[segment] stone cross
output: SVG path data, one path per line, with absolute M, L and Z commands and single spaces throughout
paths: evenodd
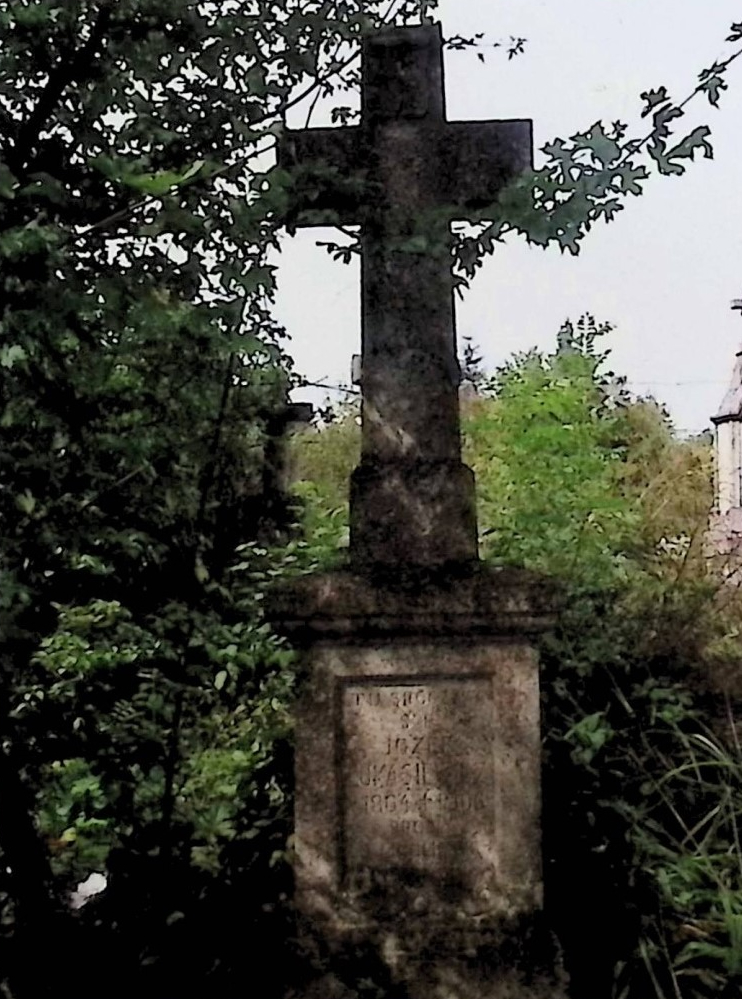
M 360 126 L 286 131 L 279 144 L 279 165 L 294 175 L 291 215 L 297 225 L 362 225 L 362 375 L 363 421 L 361 462 L 351 480 L 351 563 L 354 567 L 411 564 L 430 566 L 476 561 L 477 548 L 473 474 L 461 461 L 458 398 L 459 373 L 454 323 L 451 220 L 489 217 L 503 187 L 532 165 L 532 127 L 530 121 L 446 122 L 444 102 L 441 29 L 439 25 L 388 29 L 366 37 L 363 42 L 362 117 Z
M 363 405 L 362 458 L 351 480 L 351 565 L 282 582 L 265 604 L 270 621 L 305 653 L 306 678 L 296 712 L 295 903 L 307 954 L 317 944 L 326 972 L 302 998 L 352 994 L 334 973 L 365 953 L 404 999 L 511 997 L 515 999 L 563 999 L 551 930 L 541 919 L 539 671 L 532 639 L 553 621 L 552 586 L 522 570 L 496 569 L 477 560 L 473 475 L 461 462 L 450 221 L 496 215 L 498 194 L 531 163 L 531 124 L 525 121 L 450 123 L 445 118 L 440 27 L 385 29 L 363 42 L 362 118 L 360 126 L 285 132 L 279 144 L 279 163 L 294 179 L 287 223 L 361 225 L 363 325 L 360 373 Z

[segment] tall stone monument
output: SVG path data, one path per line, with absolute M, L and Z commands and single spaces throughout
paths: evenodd
M 352 477 L 350 559 L 346 569 L 297 581 L 274 594 L 270 614 L 276 625 L 306 652 L 307 678 L 298 712 L 296 739 L 296 903 L 306 933 L 331 957 L 351 948 L 373 948 L 396 984 L 397 993 L 415 999 L 557 996 L 547 937 L 538 931 L 541 895 L 539 685 L 532 637 L 551 622 L 551 598 L 543 582 L 523 572 L 486 569 L 478 560 L 473 473 L 461 462 L 451 259 L 451 219 L 486 217 L 503 186 L 532 164 L 531 124 L 526 121 L 448 123 L 445 117 L 440 27 L 386 29 L 364 39 L 362 121 L 358 127 L 286 131 L 279 145 L 279 163 L 292 172 L 294 223 L 362 225 L 362 459 Z
M 706 539 L 706 546 L 710 556 L 724 573 L 739 582 L 742 565 L 742 346 L 737 353 L 729 386 L 718 410 L 712 418 L 715 429 L 715 502 Z M 742 312 L 742 300 L 733 300 L 732 311 Z

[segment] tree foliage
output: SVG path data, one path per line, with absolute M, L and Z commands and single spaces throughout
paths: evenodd
M 481 552 L 497 563 L 521 564 L 551 575 L 564 601 L 556 630 L 541 642 L 545 775 L 544 843 L 548 910 L 562 942 L 575 999 L 607 995 L 630 999 L 695 999 L 736 995 L 741 984 L 738 914 L 742 910 L 739 727 L 733 712 L 739 695 L 738 595 L 716 576 L 702 544 L 711 505 L 711 449 L 709 439 L 677 440 L 664 410 L 653 400 L 633 397 L 608 367 L 609 354 L 602 344 L 612 328 L 588 316 L 561 328 L 554 353 L 527 352 L 512 358 L 464 408 L 465 456 L 477 473 Z M 305 475 L 314 475 L 316 503 L 335 505 L 353 457 L 354 420 L 348 418 L 297 440 Z
M 599 338 L 611 330 L 588 317 L 562 329 L 555 354 L 525 354 L 507 365 L 493 380 L 494 399 L 482 401 L 469 430 L 471 453 L 478 472 L 485 545 L 492 556 L 551 572 L 564 592 L 565 603 L 556 631 L 542 642 L 545 746 L 545 845 L 548 893 L 576 996 L 684 997 L 732 995 L 740 986 L 735 918 L 742 896 L 737 826 L 741 803 L 738 787 L 739 748 L 732 704 L 736 690 L 719 686 L 721 660 L 726 681 L 740 668 L 740 648 L 734 641 L 734 612 L 719 599 L 722 584 L 709 571 L 702 541 L 711 505 L 711 448 L 708 440 L 675 441 L 667 416 L 653 400 L 632 399 L 621 381 L 607 371 Z M 597 914 L 611 911 L 611 933 Z
M 282 965 L 290 806 L 290 706 L 296 671 L 294 656 L 262 624 L 261 603 L 267 581 L 327 562 L 343 539 L 343 512 L 336 486 L 331 515 L 305 495 L 304 540 L 273 544 L 292 516 L 282 494 L 276 437 L 283 419 L 291 366 L 270 309 L 275 275 L 267 259 L 285 215 L 289 178 L 273 168 L 271 151 L 286 110 L 307 97 L 332 96 L 341 121 L 346 91 L 358 84 L 358 38 L 364 29 L 431 16 L 435 3 L 253 0 L 244 3 L 148 0 L 0 0 L 0 519 L 0 989 L 17 998 L 64 993 L 74 979 L 78 995 L 199 995 L 205 981 L 222 996 L 242 986 L 252 968 Z M 459 241 L 459 263 L 470 272 L 510 226 L 535 242 L 574 247 L 593 221 L 615 215 L 615 200 L 641 190 L 640 147 L 614 129 L 597 127 L 552 147 L 545 168 L 502 196 L 496 227 Z M 545 551 L 554 556 L 580 526 L 584 574 L 593 558 L 612 573 L 616 532 L 646 522 L 639 499 L 611 508 L 610 483 L 623 467 L 627 494 L 634 488 L 628 464 L 605 451 L 616 426 L 583 407 L 597 402 L 592 358 L 561 358 L 570 389 L 561 399 L 547 384 L 552 361 L 529 359 L 523 382 L 555 414 L 542 444 L 571 418 L 584 457 L 570 466 L 553 452 L 543 474 L 570 476 L 585 495 L 564 500 Z M 502 453 L 483 468 L 483 509 L 491 521 L 486 543 L 506 555 L 506 523 L 515 530 L 510 555 L 532 560 L 529 529 L 539 512 L 525 501 L 527 477 Z M 661 91 L 647 98 L 653 133 L 644 143 L 660 171 L 673 172 L 698 149 L 708 152 L 706 132 L 673 141 L 674 104 Z M 93 870 L 108 872 L 109 890 L 73 918 L 66 904 L 68 888 Z M 336 481 L 355 444 L 343 421 L 332 431 L 342 437 L 342 458 L 328 460 L 327 481 Z M 707 71 L 698 87 L 715 104 L 725 85 L 726 63 Z M 503 377 L 497 405 L 523 406 L 512 380 Z M 486 413 L 478 414 L 470 432 L 489 439 Z M 683 511 L 675 505 L 672 539 L 682 535 Z M 45 960 L 26 960 L 43 939 Z M 518 54 L 524 40 L 513 38 L 507 55 Z
M 268 571 L 261 547 L 289 517 L 280 489 L 277 445 L 290 368 L 269 309 L 274 279 L 265 257 L 280 223 L 281 187 L 260 155 L 297 92 L 317 89 L 336 71 L 360 29 L 378 23 L 387 6 L 287 2 L 176 4 L 158 0 L 0 1 L 0 281 L 0 759 L 0 904 L 2 912 L 0 968 L 15 996 L 69 992 L 73 969 L 91 947 L 65 903 L 75 879 L 105 868 L 111 884 L 95 915 L 101 928 L 96 955 L 105 966 L 117 926 L 119 980 L 106 986 L 107 994 L 164 990 L 208 974 L 228 907 L 208 900 L 249 894 L 244 919 L 258 919 L 271 858 L 280 861 L 288 834 L 286 739 L 294 657 L 261 624 L 260 597 Z M 177 957 L 174 943 L 199 934 L 204 945 Z M 46 960 L 28 962 L 27 948 L 48 940 Z M 78 991 L 101 994 L 93 970 Z M 281 885 L 280 862 L 269 893 L 274 902 Z M 231 952 L 225 941 L 220 958 L 226 976 Z

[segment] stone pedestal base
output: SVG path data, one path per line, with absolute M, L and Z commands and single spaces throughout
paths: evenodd
M 352 473 L 350 487 L 350 546 L 354 565 L 364 565 L 383 562 L 389 565 L 408 565 L 413 556 L 417 564 L 431 566 L 475 561 L 477 556 L 477 534 L 474 474 L 468 467 L 459 461 L 418 462 L 400 462 L 361 463 Z
M 437 934 L 420 935 L 413 923 L 404 933 L 379 938 L 372 949 L 367 946 L 329 953 L 325 950 L 315 963 L 337 969 L 323 972 L 291 994 L 287 999 L 358 999 L 361 989 L 373 995 L 373 988 L 386 999 L 568 999 L 568 984 L 556 942 L 538 916 L 511 922 L 505 921 L 488 933 L 471 929 L 464 934 L 452 927 Z
M 305 648 L 308 673 L 297 716 L 295 842 L 296 903 L 306 939 L 312 939 L 330 962 L 348 965 L 348 954 L 369 954 L 404 999 L 536 998 L 536 974 L 548 982 L 550 939 L 538 927 L 542 898 L 540 824 L 540 741 L 538 665 L 530 640 L 551 622 L 552 598 L 543 581 L 523 572 L 489 571 L 475 564 L 458 572 L 373 579 L 342 572 L 302 579 L 274 596 L 271 615 L 281 630 Z

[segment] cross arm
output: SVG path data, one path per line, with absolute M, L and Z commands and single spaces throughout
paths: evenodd
M 279 139 L 277 150 L 279 167 L 291 173 L 292 179 L 289 196 L 289 218 L 296 225 L 349 225 L 357 223 L 365 180 L 364 151 L 360 127 L 343 127 L 296 130 L 285 130 Z
M 447 203 L 461 211 L 461 217 L 466 218 L 470 212 L 481 219 L 483 210 L 496 202 L 500 191 L 520 174 L 533 168 L 533 151 L 532 122 L 528 120 L 506 120 L 487 122 L 449 122 L 445 127 L 441 151 L 442 193 Z

